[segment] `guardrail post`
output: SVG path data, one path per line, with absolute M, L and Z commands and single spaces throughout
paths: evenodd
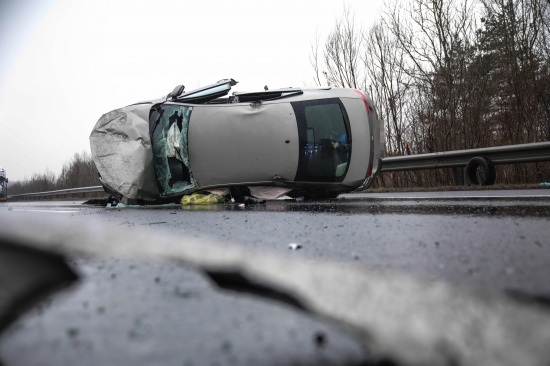
M 454 182 L 456 186 L 462 186 L 465 184 L 464 179 L 464 167 L 453 167 Z

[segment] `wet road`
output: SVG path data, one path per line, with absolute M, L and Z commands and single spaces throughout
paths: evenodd
M 275 202 L 241 208 L 234 204 L 196 207 L 166 206 L 142 208 L 109 208 L 57 202 L 35 203 L 9 203 L 0 205 L 0 215 L 60 215 L 69 220 L 91 220 L 113 224 L 126 230 L 145 229 L 151 233 L 151 241 L 157 231 L 174 233 L 182 238 L 201 238 L 275 254 L 302 258 L 309 261 L 321 259 L 404 273 L 427 279 L 440 279 L 464 286 L 483 289 L 512 291 L 550 297 L 550 238 L 550 195 L 547 190 L 516 191 L 450 192 L 346 195 L 336 200 L 309 202 Z M 229 364 L 360 364 L 369 359 L 367 351 L 351 336 L 332 326 L 276 303 L 220 291 L 192 268 L 153 261 L 134 261 L 117 258 L 80 258 L 72 258 L 73 265 L 86 277 L 82 284 L 52 299 L 25 317 L 0 338 L 0 358 L 7 365 L 44 364 L 172 364 L 176 365 Z M 300 244 L 301 250 L 288 250 L 291 243 Z

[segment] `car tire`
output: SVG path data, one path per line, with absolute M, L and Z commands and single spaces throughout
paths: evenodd
M 492 161 L 486 158 L 482 157 L 473 157 L 468 163 L 465 170 L 465 174 L 468 186 L 488 186 L 494 184 L 496 177 L 496 170 L 494 165 Z M 478 169 L 482 170 L 481 171 L 481 177 L 478 177 Z

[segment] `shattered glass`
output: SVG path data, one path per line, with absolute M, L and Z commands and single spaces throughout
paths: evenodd
M 192 107 L 178 105 L 164 104 L 156 108 L 159 113 L 158 122 L 151 135 L 153 148 L 153 158 L 157 180 L 161 194 L 166 196 L 178 194 L 191 190 L 196 187 L 196 182 L 192 175 L 189 164 L 188 143 L 187 133 L 188 134 L 189 119 L 192 109 Z

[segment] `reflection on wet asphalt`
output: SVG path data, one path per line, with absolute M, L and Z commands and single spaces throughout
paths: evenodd
M 472 214 L 525 217 L 536 216 L 546 217 L 550 215 L 550 206 L 534 200 L 532 204 L 523 203 L 515 205 L 507 203 L 492 202 L 487 204 L 480 204 L 474 201 L 467 201 L 459 203 L 449 201 L 427 202 L 416 201 L 382 202 L 349 202 L 345 200 L 335 202 L 311 203 L 273 203 L 266 205 L 247 206 L 243 209 L 255 211 L 303 212 L 356 215 L 367 214 L 412 214 L 435 215 L 472 215 Z M 225 210 L 233 211 L 242 209 L 235 205 L 226 205 Z M 222 207 L 212 207 L 209 209 L 218 210 Z
M 135 208 L 130 207 L 101 209 L 98 215 L 124 227 L 142 226 L 175 233 L 184 237 L 205 238 L 264 251 L 315 259 L 327 259 L 364 265 L 369 268 L 395 270 L 430 279 L 440 279 L 475 287 L 517 290 L 531 294 L 550 295 L 550 282 L 544 280 L 550 273 L 547 263 L 550 259 L 550 243 L 548 239 L 550 218 L 550 202 L 547 198 L 507 199 L 468 199 L 460 200 L 438 199 L 423 200 L 397 199 L 361 199 L 352 198 L 309 202 L 273 201 L 263 205 L 248 205 L 243 208 L 235 204 L 195 206 L 166 205 Z M 288 246 L 291 242 L 301 245 L 301 250 L 289 252 Z
M 550 217 L 550 199 L 537 197 L 518 199 L 497 199 L 488 197 L 481 199 L 460 199 L 456 200 L 432 198 L 428 200 L 400 198 L 388 200 L 378 198 L 366 199 L 343 198 L 321 201 L 314 201 L 298 202 L 291 200 L 272 201 L 265 204 L 242 205 L 235 203 L 204 205 L 194 205 L 182 206 L 177 204 L 141 207 L 124 207 L 123 209 L 177 210 L 186 211 L 242 211 L 265 212 L 304 212 L 357 215 L 366 214 L 414 214 L 437 215 L 469 215 L 473 214 L 524 217 Z

